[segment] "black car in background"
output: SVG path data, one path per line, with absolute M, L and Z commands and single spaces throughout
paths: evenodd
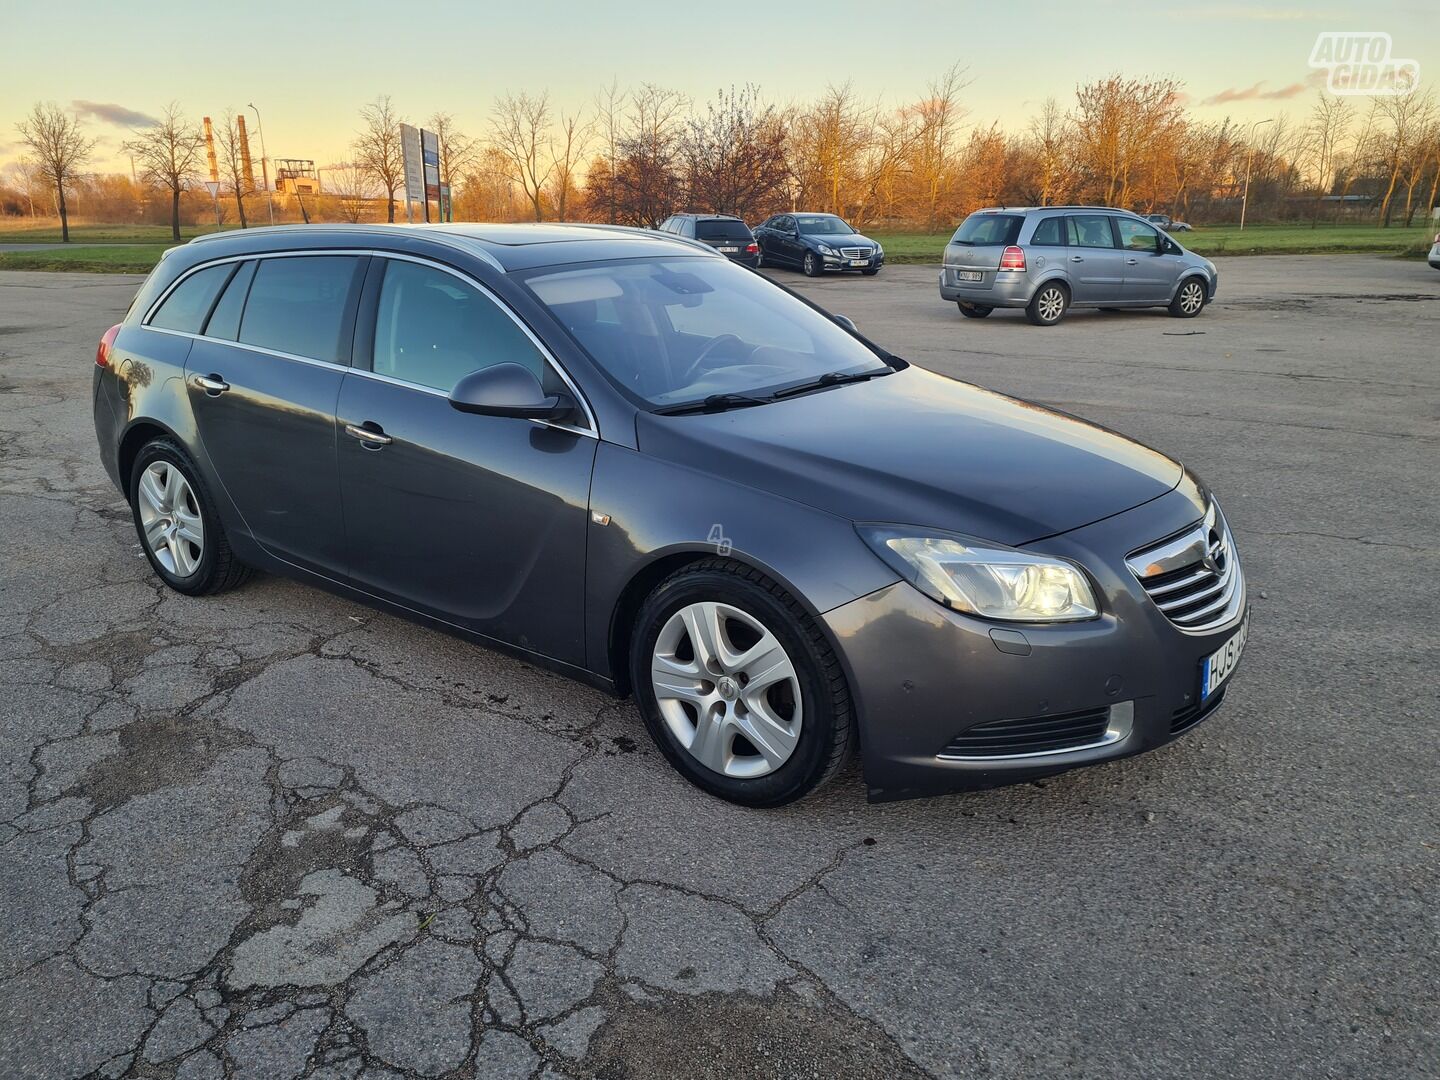
M 817 276 L 828 271 L 858 270 L 867 276 L 877 275 L 884 262 L 883 248 L 879 243 L 860 234 L 837 215 L 823 213 L 794 213 L 777 215 L 768 219 L 756 229 L 754 235 L 759 245 L 761 263 L 765 265 L 798 267 L 808 276 Z
M 741 218 L 727 215 L 685 213 L 674 215 L 661 224 L 658 231 L 702 242 L 714 248 L 731 260 L 753 267 L 759 264 L 759 247 L 750 229 Z

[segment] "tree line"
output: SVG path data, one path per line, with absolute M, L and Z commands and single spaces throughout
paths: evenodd
M 863 226 L 945 231 L 978 206 L 1097 203 L 1203 221 L 1231 220 L 1243 194 L 1252 217 L 1320 222 L 1344 213 L 1386 226 L 1428 215 L 1440 188 L 1440 114 L 1432 92 L 1364 100 L 1322 94 L 1303 119 L 1282 115 L 1250 124 L 1207 119 L 1189 105 L 1183 85 L 1174 79 L 1112 76 L 1080 85 L 1070 100 L 1046 99 L 1021 129 L 975 122 L 966 107 L 967 74 L 957 65 L 929 82 L 915 99 L 899 106 L 866 99 L 849 84 L 830 85 L 812 102 L 785 104 L 768 101 L 756 86 L 731 87 L 699 101 L 658 85 L 606 86 L 580 109 L 558 109 L 545 92 L 505 92 L 496 99 L 480 127 L 467 131 L 451 113 L 434 113 L 418 123 L 439 137 L 441 181 L 450 188 L 457 220 L 582 220 L 651 227 L 680 210 L 734 214 L 752 222 L 784 209 L 828 210 Z M 305 220 L 395 220 L 403 210 L 402 113 L 383 95 L 361 108 L 347 158 L 322 170 L 322 196 L 283 202 Z M 86 170 L 95 146 L 77 116 L 43 102 L 16 126 L 27 154 L 0 185 L 0 211 L 35 213 L 37 187 L 67 230 L 68 197 L 84 189 L 87 203 L 106 182 Z M 173 234 L 178 238 L 183 208 L 199 219 L 211 205 L 193 195 L 206 157 L 201 129 L 172 102 L 153 126 L 138 130 L 122 147 L 134 165 L 132 183 L 167 202 Z M 254 214 L 255 195 L 243 163 L 242 142 L 232 110 L 214 128 L 226 219 L 245 226 Z

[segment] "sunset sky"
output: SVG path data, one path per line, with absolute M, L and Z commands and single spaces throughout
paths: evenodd
M 0 66 L 0 167 L 18 155 L 14 123 L 39 99 L 79 108 L 102 141 L 95 168 L 120 169 L 119 144 L 135 126 L 175 99 L 193 119 L 258 104 L 270 157 L 311 157 L 323 166 L 345 157 L 360 105 L 386 92 L 411 119 L 449 110 L 471 135 L 485 132 L 493 99 L 508 90 L 549 91 L 554 107 L 570 110 L 586 105 L 602 84 L 654 82 L 702 99 L 731 84 L 757 83 L 767 98 L 781 102 L 808 100 L 830 83 L 850 80 L 863 97 L 898 104 L 921 96 L 929 79 L 959 60 L 973 80 L 965 95 L 970 120 L 1019 128 L 1048 94 L 1069 105 L 1076 83 L 1110 74 L 1174 76 L 1184 83 L 1197 116 L 1248 121 L 1287 112 L 1303 118 L 1317 94 L 1307 62 L 1318 31 L 1388 31 L 1397 54 L 1420 62 L 1422 87 L 1440 79 L 1440 1 L 1378 0 L 1366 3 L 1168 3 L 1127 0 L 1027 4 L 896 2 L 777 3 L 736 0 L 712 7 L 646 0 L 609 4 L 538 0 L 493 5 L 436 0 L 409 6 L 365 1 L 233 6 L 131 0 L 125 4 L 84 1 L 64 4 L 63 24 L 45 4 L 17 6 L 6 14 L 4 61 Z

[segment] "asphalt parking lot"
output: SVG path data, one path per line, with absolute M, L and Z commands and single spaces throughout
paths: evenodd
M 631 705 L 423 628 L 273 577 L 216 600 L 167 593 L 147 570 L 125 508 L 97 462 L 88 398 L 95 341 L 123 313 L 139 278 L 0 272 L 0 1077 L 609 1077 L 1440 1077 L 1440 798 L 1439 642 L 1440 275 L 1421 262 L 1362 257 L 1267 257 L 1222 262 L 1219 301 L 1194 321 L 1159 313 L 1077 313 L 1055 328 L 1032 328 L 1017 311 L 970 322 L 937 298 L 932 268 L 895 266 L 873 279 L 781 276 L 912 362 L 1098 420 L 1184 459 L 1219 492 L 1235 530 L 1255 601 L 1247 658 L 1220 713 L 1164 751 L 1022 787 L 907 803 L 868 806 L 855 768 L 810 800 L 779 811 L 743 811 L 692 790 L 654 752 Z

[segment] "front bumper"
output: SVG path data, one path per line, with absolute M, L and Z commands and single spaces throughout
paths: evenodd
M 1430 250 L 1428 254 L 1428 261 L 1430 266 L 1434 268 L 1440 269 L 1440 243 L 1436 243 Z
M 1037 550 L 1074 559 L 1088 570 L 1102 600 L 1103 615 L 1087 622 L 1029 626 L 1001 625 L 947 610 L 902 581 L 831 611 L 823 616 L 848 672 L 859 715 L 866 782 L 871 800 L 895 799 L 1011 784 L 1140 753 L 1171 742 L 1212 712 L 1230 686 L 1200 705 L 1200 663 L 1233 635 L 1249 612 L 1242 592 L 1236 617 L 1205 633 L 1183 632 L 1160 612 L 1125 567 L 1124 555 L 1138 546 L 1191 525 L 1198 517 L 1193 499 L 1178 490 L 1140 507 L 1033 547 Z M 1035 754 L 974 758 L 955 748 L 956 737 L 978 725 L 1007 720 L 1049 720 L 1099 711 L 1103 733 L 1076 748 Z

